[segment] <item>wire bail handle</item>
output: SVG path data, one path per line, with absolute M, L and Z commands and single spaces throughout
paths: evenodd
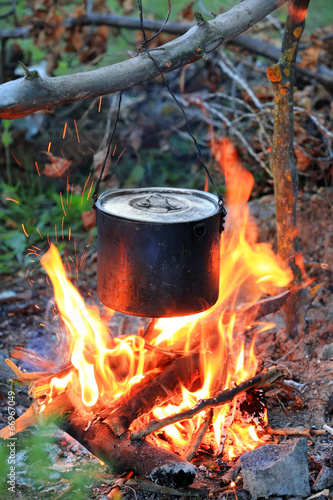
M 197 158 L 204 169 L 208 178 L 215 190 L 218 198 L 219 211 L 220 215 L 219 233 L 223 233 L 225 220 L 227 212 L 224 206 L 224 200 L 222 195 L 219 191 L 216 184 L 202 158 L 201 150 L 197 141 L 192 132 L 189 121 L 184 108 L 171 89 L 167 81 L 165 80 L 163 72 L 155 60 L 145 46 L 150 41 L 156 37 L 162 30 L 169 18 L 171 10 L 171 4 L 169 0 L 169 8 L 166 20 L 159 32 L 154 35 L 147 40 L 143 20 L 142 0 L 137 0 L 140 13 L 141 29 L 143 36 L 143 41 L 141 47 L 138 48 L 138 54 L 141 48 L 142 48 L 150 59 L 151 59 L 161 75 L 162 80 L 167 89 L 181 111 L 186 122 L 188 132 L 194 143 L 197 150 Z M 112 143 L 119 119 L 123 91 L 120 91 L 116 118 L 109 142 L 105 158 L 104 159 L 99 178 L 98 178 L 93 195 L 93 208 L 96 209 L 96 204 L 98 197 L 99 186 L 105 169 L 107 159 L 110 153 Z

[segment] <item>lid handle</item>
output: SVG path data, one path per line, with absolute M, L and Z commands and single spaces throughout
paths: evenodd
M 136 205 L 141 208 L 152 209 L 152 210 L 157 209 L 163 209 L 167 211 L 167 212 L 172 211 L 178 211 L 182 209 L 182 206 L 173 204 L 168 198 L 160 194 L 154 194 L 147 196 L 144 200 L 136 201 Z

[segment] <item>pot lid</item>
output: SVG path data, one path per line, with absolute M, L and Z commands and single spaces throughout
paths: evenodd
M 101 194 L 96 203 L 97 208 L 106 214 L 128 220 L 155 223 L 177 223 L 195 221 L 215 215 L 219 212 L 218 197 L 212 194 L 197 190 L 174 188 L 154 188 L 147 188 L 110 190 Z

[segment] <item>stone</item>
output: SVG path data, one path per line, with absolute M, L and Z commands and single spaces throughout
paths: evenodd
M 310 496 L 309 473 L 307 459 L 307 443 L 306 439 L 302 438 L 277 445 L 271 444 L 264 445 L 252 451 L 243 454 L 240 458 L 242 467 L 243 485 L 244 489 L 250 492 L 253 500 L 260 498 L 268 498 L 272 496 L 305 497 Z
M 333 468 L 325 466 L 321 469 L 321 470 L 312 488 L 313 492 L 319 492 L 327 488 L 331 488 L 333 485 Z

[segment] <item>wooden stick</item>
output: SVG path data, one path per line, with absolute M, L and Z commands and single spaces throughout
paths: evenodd
M 190 462 L 192 461 L 192 460 L 195 456 L 203 438 L 205 435 L 208 429 L 211 424 L 213 416 L 213 409 L 211 408 L 205 420 L 200 427 L 194 437 L 190 446 L 186 452 L 183 457 L 184 458 Z
M 132 432 L 132 440 L 142 439 L 153 432 L 173 423 L 192 418 L 199 413 L 207 408 L 225 405 L 233 400 L 237 396 L 245 392 L 250 389 L 268 386 L 277 380 L 282 377 L 286 377 L 287 373 L 285 369 L 281 369 L 277 367 L 270 367 L 254 377 L 243 382 L 239 385 L 233 388 L 222 391 L 217 396 L 199 401 L 193 408 L 184 411 L 158 421 L 156 420 L 151 421 L 146 427 L 136 432 Z
M 17 378 L 16 377 L 15 381 L 21 384 L 26 386 L 30 386 L 31 384 L 32 383 L 41 378 L 49 376 L 51 374 L 48 372 L 34 372 L 26 373 L 22 371 L 16 366 L 14 362 L 7 358 L 6 360 L 5 360 L 7 364 L 15 374 Z
M 288 290 L 281 294 L 261 300 L 244 310 L 245 315 L 249 318 L 253 318 L 257 320 L 269 314 L 274 313 L 281 309 L 281 308 L 287 299 L 290 295 L 290 291 Z
M 315 429 L 311 429 L 307 428 L 303 429 L 299 427 L 294 428 L 290 428 L 274 429 L 267 425 L 264 429 L 265 433 L 272 435 L 293 436 L 297 436 L 301 437 L 310 438 L 315 436 L 319 436 L 323 435 L 327 432 L 326 431 L 322 429 L 317 430 Z
M 46 359 L 32 351 L 31 351 L 20 346 L 16 346 L 10 354 L 10 357 L 20 361 L 24 361 L 25 363 L 29 363 L 30 365 L 35 366 L 41 369 L 48 370 L 46 371 L 50 372 L 54 371 L 56 366 L 54 362 Z
M 156 376 L 153 380 L 127 401 L 109 416 L 104 420 L 118 437 L 127 430 L 132 422 L 142 414 L 150 411 L 154 406 L 159 405 L 168 399 L 179 385 L 181 383 L 187 386 L 199 372 L 200 358 L 200 353 L 196 353 L 176 359 L 162 372 Z

